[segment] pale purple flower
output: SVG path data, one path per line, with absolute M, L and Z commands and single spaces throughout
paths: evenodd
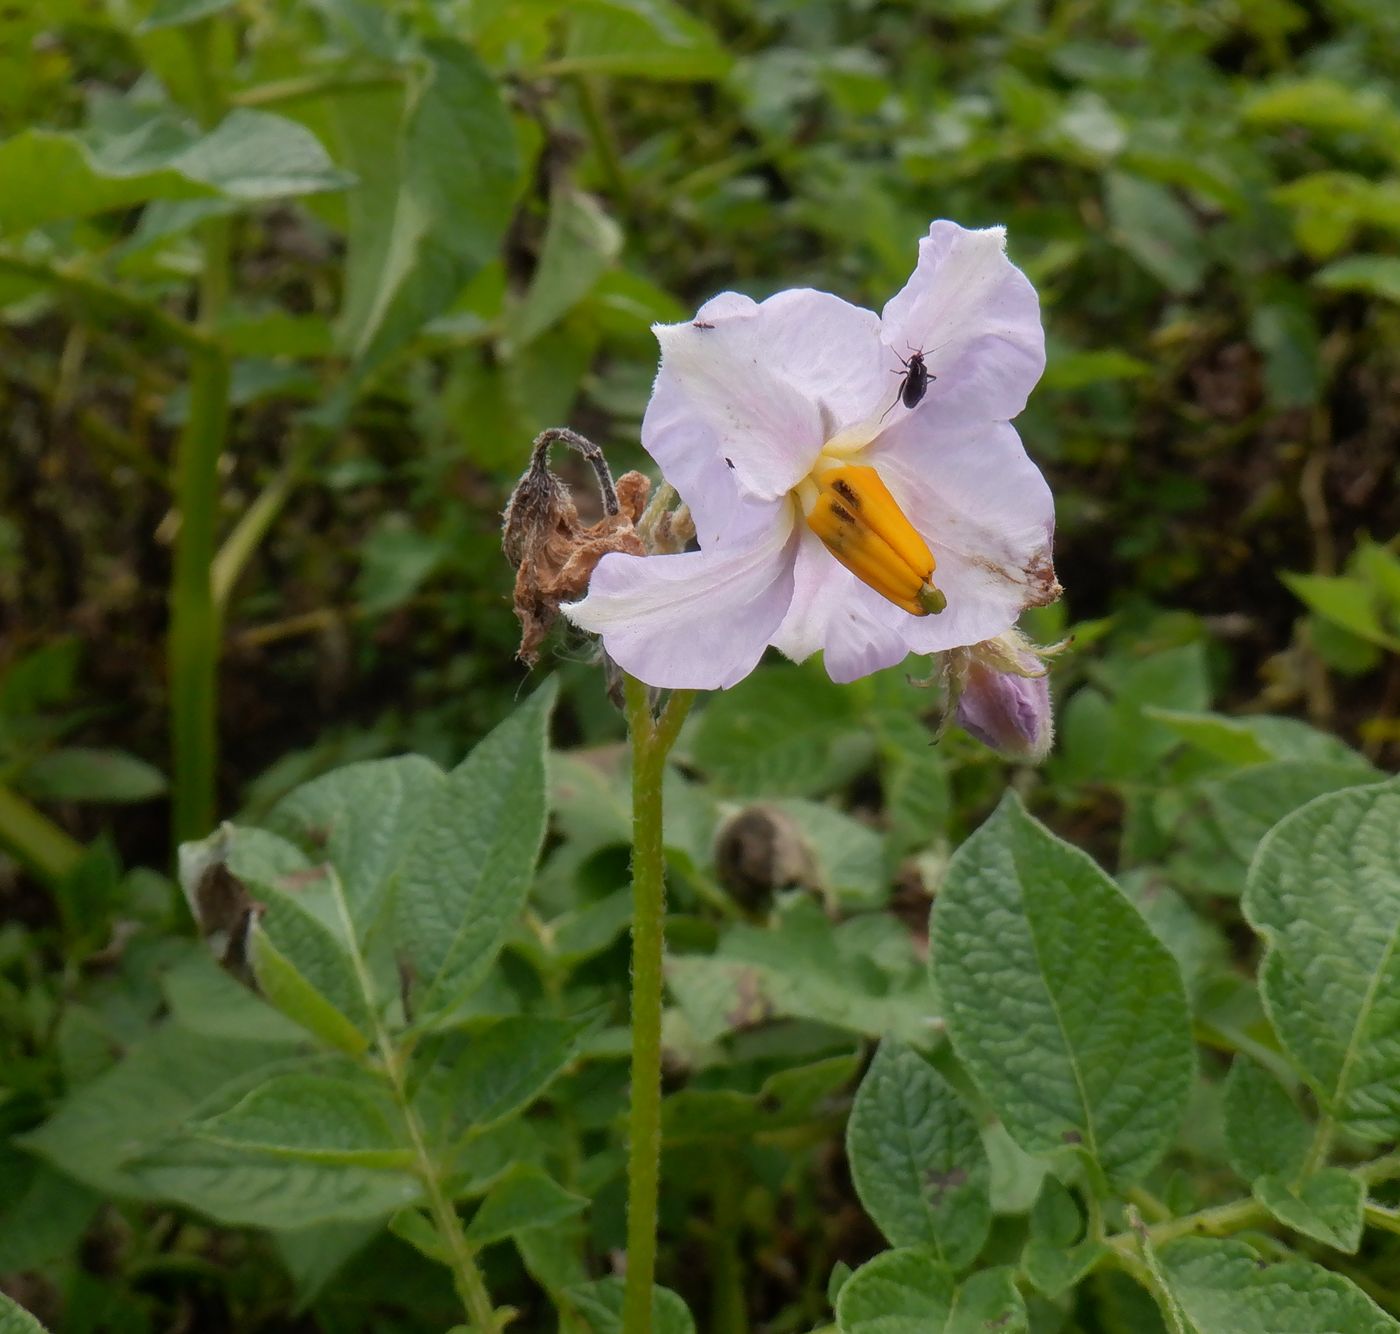
M 1053 501 L 1011 424 L 1044 368 L 1044 342 L 1035 290 L 1005 256 L 1004 229 L 970 230 L 939 220 L 920 243 L 917 269 L 880 316 L 811 288 L 782 291 L 761 303 L 727 292 L 705 303 L 693 322 L 655 326 L 663 358 L 642 428 L 642 442 L 694 517 L 700 550 L 681 554 L 603 557 L 582 600 L 563 609 L 576 625 L 599 634 L 610 657 L 640 680 L 657 687 L 723 688 L 747 676 L 770 644 L 798 662 L 821 649 L 831 679 L 844 683 L 902 660 L 908 653 L 931 654 L 988 640 L 1011 628 L 1024 608 L 1052 601 L 1059 591 L 1052 567 Z M 923 549 L 934 572 L 892 592 L 889 578 L 862 579 L 836 559 L 843 531 L 813 507 L 841 508 L 831 481 L 851 468 L 873 469 L 878 480 L 862 483 L 869 512 L 883 511 L 894 546 L 879 546 L 879 560 L 894 560 L 903 540 Z M 921 351 L 931 377 L 926 392 L 912 408 L 899 401 L 905 360 Z

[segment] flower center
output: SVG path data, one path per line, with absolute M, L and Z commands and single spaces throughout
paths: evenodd
M 824 454 L 811 474 L 795 488 L 807 522 L 836 560 L 863 582 L 908 613 L 917 616 L 940 613 L 947 605 L 946 596 L 931 583 L 936 559 L 873 467 L 842 462 L 839 455 Z

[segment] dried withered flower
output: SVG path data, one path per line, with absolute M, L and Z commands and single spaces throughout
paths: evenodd
M 577 433 L 560 427 L 542 432 L 534 441 L 530 466 L 518 483 L 503 514 L 502 548 L 516 570 L 514 607 L 523 631 L 517 657 L 529 667 L 538 660 L 538 650 L 558 614 L 559 604 L 583 597 L 597 561 L 612 551 L 642 556 L 646 551 L 635 529 L 646 504 L 651 482 L 640 473 L 629 472 L 614 482 L 600 447 Z M 593 468 L 598 482 L 604 517 L 593 525 L 583 525 L 566 484 L 549 469 L 550 449 L 559 442 L 579 452 Z

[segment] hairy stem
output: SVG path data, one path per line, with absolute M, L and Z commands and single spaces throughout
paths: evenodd
M 355 924 L 338 877 L 332 876 L 333 897 L 343 938 L 347 943 L 356 980 L 369 1015 L 373 1016 L 373 1039 L 415 1157 L 415 1172 L 421 1182 L 437 1231 L 445 1248 L 455 1287 L 475 1334 L 500 1334 L 494 1307 L 453 1201 L 444 1187 L 441 1170 L 430 1149 L 421 1122 L 409 1092 L 402 1051 L 397 1047 L 380 1017 L 374 985 L 357 937 Z
M 455 1288 L 467 1314 L 474 1334 L 498 1334 L 499 1326 L 491 1299 L 454 1203 L 444 1188 L 441 1173 L 428 1147 L 420 1120 L 408 1094 L 400 1054 L 381 1027 L 377 1033 L 377 1044 L 416 1159 L 416 1172 L 423 1186 L 435 1225 L 448 1255 Z
M 664 944 L 664 866 L 662 785 L 666 758 L 695 696 L 693 691 L 673 691 L 658 720 L 653 721 L 646 686 L 628 675 L 624 687 L 632 754 L 633 849 L 632 1056 L 628 1148 L 627 1262 L 623 1315 L 625 1334 L 649 1334 L 656 1255 L 660 1139 L 662 975 Z
M 1152 1295 L 1171 1334 L 1189 1334 L 1185 1316 L 1174 1296 L 1158 1261 L 1148 1228 L 1143 1223 L 1135 1206 L 1129 1205 L 1127 1213 L 1130 1229 L 1137 1242 L 1137 1255 L 1132 1258 L 1130 1270 Z

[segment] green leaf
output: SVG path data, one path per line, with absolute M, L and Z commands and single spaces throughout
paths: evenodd
M 154 166 L 108 161 L 73 134 L 40 128 L 28 128 L 0 144 L 0 231 L 21 232 L 52 221 L 86 217 L 133 205 L 154 198 L 188 198 L 216 194 L 213 188 L 185 176 L 165 160 Z
M 0 230 L 22 231 L 53 221 L 86 217 L 154 199 L 187 199 L 213 195 L 250 203 L 344 188 L 352 179 L 334 167 L 319 141 L 301 124 L 267 112 L 238 108 L 204 137 L 191 140 L 180 128 L 161 121 L 95 147 L 70 133 L 30 128 L 0 144 Z
M 23 771 L 20 786 L 28 796 L 41 801 L 141 802 L 163 794 L 167 788 L 164 775 L 153 766 L 123 751 L 74 747 L 66 747 L 40 756 Z
M 608 1278 L 588 1284 L 567 1289 L 563 1295 L 582 1315 L 593 1334 L 623 1334 L 622 1314 L 624 1289 L 624 1279 Z M 694 1320 L 682 1298 L 668 1289 L 656 1285 L 653 1289 L 650 1334 L 695 1334 Z
M 8 1143 L 0 1143 L 0 1273 L 10 1274 L 37 1269 L 65 1260 L 73 1253 L 102 1202 L 101 1196 L 56 1170 L 40 1158 L 11 1148 Z
M 1233 1170 L 1248 1183 L 1268 1174 L 1290 1179 L 1301 1172 L 1312 1136 L 1310 1129 L 1292 1098 L 1274 1076 L 1245 1056 L 1236 1056 L 1224 1085 L 1225 1139 L 1227 1156 Z
M 1025 1334 L 1028 1328 L 1026 1310 L 1007 1267 L 979 1271 L 958 1288 L 953 1272 L 938 1261 L 933 1252 L 916 1248 L 884 1252 L 856 1270 L 842 1286 L 835 1305 L 840 1334 L 981 1334 L 994 1329 L 999 1334 Z
M 26 1310 L 4 1293 L 0 1291 L 0 1334 L 48 1334 L 44 1326 Z
M 1354 1136 L 1377 1142 L 1400 1134 L 1400 1047 L 1393 1038 L 1400 1021 L 1400 780 L 1324 795 L 1290 815 L 1265 837 L 1250 869 L 1243 905 L 1247 919 L 1267 943 L 1260 984 L 1267 1012 L 1282 1043 L 1315 1090 L 1324 1109 Z
M 117 1065 L 67 1098 L 41 1127 L 17 1138 L 20 1144 L 43 1157 L 58 1170 L 108 1196 L 149 1198 L 150 1190 L 128 1171 L 128 1164 L 166 1140 L 173 1131 L 212 1099 L 227 1099 L 259 1078 L 285 1066 L 290 1056 L 286 1045 L 224 1039 L 216 1042 L 168 1024 L 134 1047 Z
M 1086 854 L 1054 837 L 1009 795 L 993 815 L 956 853 L 932 914 L 931 957 L 944 1002 L 949 1035 L 960 1058 L 1017 1141 L 1031 1153 L 1078 1147 L 1117 1181 L 1131 1181 L 1153 1166 L 1171 1142 L 1183 1116 L 1194 1064 L 1187 1006 L 1177 965 L 1120 890 Z
M 356 1055 L 366 1048 L 373 1018 L 364 983 L 352 954 L 353 941 L 335 870 L 328 865 L 312 866 L 293 843 L 265 831 L 226 825 L 208 839 L 180 847 L 181 884 L 194 915 L 217 950 L 245 948 L 261 993 L 272 1005 L 325 1042 Z M 245 941 L 234 939 L 238 931 L 246 931 Z
M 291 1073 L 276 1076 L 252 1090 L 233 1106 L 214 1116 L 192 1122 L 188 1128 L 196 1137 L 224 1147 L 258 1152 L 308 1162 L 402 1169 L 411 1168 L 415 1155 L 394 1127 L 394 1111 L 382 1088 L 363 1076 Z
M 529 1228 L 556 1224 L 583 1211 L 588 1205 L 588 1199 L 565 1190 L 539 1168 L 523 1163 L 517 1166 L 492 1187 L 469 1224 L 466 1236 L 473 1245 L 484 1246 Z
M 1381 255 L 1355 255 L 1329 264 L 1315 274 L 1313 280 L 1318 286 L 1339 291 L 1354 291 L 1400 303 L 1400 258 Z
M 172 159 L 171 168 L 231 198 L 251 203 L 344 189 L 353 183 L 353 178 L 333 164 L 318 138 L 298 122 L 264 111 L 236 107 L 210 132 Z
M 1105 175 L 1106 204 L 1113 240 L 1174 294 L 1183 295 L 1198 289 L 1205 275 L 1207 260 L 1196 219 L 1169 189 L 1157 183 L 1114 171 Z
M 1349 1254 L 1354 1254 L 1359 1247 L 1363 1229 L 1364 1184 L 1350 1172 L 1334 1167 L 1323 1169 L 1297 1183 L 1288 1178 L 1270 1175 L 1260 1177 L 1253 1184 L 1254 1195 L 1278 1220 L 1296 1231 Z
M 304 1309 L 314 1301 L 350 1260 L 381 1233 L 383 1224 L 380 1218 L 366 1220 L 332 1221 L 301 1228 L 275 1230 L 271 1239 L 280 1260 L 293 1281 L 297 1311 Z
M 1310 294 L 1298 284 L 1276 279 L 1264 284 L 1250 315 L 1249 330 L 1252 342 L 1264 355 L 1263 376 L 1269 404 L 1282 409 L 1310 406 L 1318 401 L 1323 382 L 1320 348 L 1321 339 Z
M 1291 1179 L 1302 1170 L 1313 1134 L 1288 1091 L 1268 1071 L 1244 1055 L 1237 1055 L 1225 1080 L 1225 1151 L 1232 1169 L 1248 1182 L 1270 1173 Z
M 618 74 L 663 80 L 702 80 L 722 78 L 731 63 L 710 26 L 670 0 L 584 0 L 569 6 L 569 24 L 563 57 L 549 63 L 553 71 Z
M 255 924 L 249 933 L 249 958 L 259 990 L 275 1008 L 313 1035 L 332 1047 L 357 1055 L 368 1049 L 368 1038 L 297 969 L 294 963 L 274 945 L 260 924 Z
M 312 860 L 328 859 L 336 867 L 353 920 L 362 931 L 377 917 L 394 886 L 423 814 L 448 778 L 442 769 L 421 756 L 407 755 L 346 765 L 295 789 L 275 807 L 266 820 L 268 828 L 299 846 Z
M 1144 716 L 1164 725 L 1187 743 L 1228 764 L 1243 767 L 1275 760 L 1308 760 L 1368 767 L 1368 762 L 1338 738 L 1293 718 L 1268 715 L 1235 717 L 1219 714 L 1147 707 Z
M 524 1015 L 503 1018 L 481 1032 L 453 1036 L 431 1051 L 432 1064 L 424 1078 L 417 1100 L 429 1109 L 431 1118 L 444 1126 L 444 1137 L 453 1137 L 469 1130 L 476 1134 L 497 1124 L 537 1099 L 573 1057 L 578 1027 L 568 1022 Z
M 755 1094 L 732 1088 L 686 1088 L 666 1098 L 663 1104 L 663 1139 L 667 1147 L 686 1143 L 743 1140 L 813 1122 L 830 1106 L 830 1098 L 853 1077 L 858 1063 L 856 1056 L 834 1056 L 810 1064 L 782 1069 L 769 1076 Z
M 327 1164 L 296 1161 L 283 1157 L 235 1149 L 191 1137 L 174 1140 L 131 1165 L 132 1172 L 149 1195 L 186 1205 L 226 1225 L 289 1230 L 329 1223 L 386 1218 L 398 1209 L 417 1202 L 422 1189 L 411 1174 L 345 1163 Z
M 811 1019 L 877 1037 L 889 1034 L 914 1043 L 928 1044 L 939 1007 L 925 968 L 918 962 L 907 930 L 885 914 L 866 914 L 834 926 L 816 902 L 807 897 L 791 904 L 765 929 L 737 923 L 727 931 L 714 955 L 670 956 L 666 964 L 666 978 L 696 1036 L 703 1041 L 780 1016 Z
M 235 0 L 155 0 L 150 12 L 140 25 L 140 31 L 149 31 L 164 27 L 182 26 L 234 7 Z
M 1041 384 L 1044 388 L 1065 391 L 1074 391 L 1105 382 L 1146 377 L 1152 373 L 1151 365 L 1119 349 L 1074 350 L 1052 344 L 1050 358 Z
M 1376 594 L 1367 582 L 1351 576 L 1330 576 L 1303 574 L 1283 574 L 1283 581 L 1313 612 L 1371 643 L 1393 652 L 1400 652 L 1400 639 L 1390 633 L 1381 622 Z
M 1149 708 L 1198 712 L 1208 707 L 1209 683 L 1202 645 L 1194 642 L 1126 662 L 1105 663 L 1100 674 L 1112 697 L 1111 703 L 1097 688 L 1083 688 L 1072 696 L 1062 718 L 1060 752 L 1054 762 L 1070 782 L 1101 781 L 1122 784 L 1159 778 L 1161 760 L 1178 744 L 1172 729 L 1148 717 Z
M 1345 1278 L 1305 1261 L 1266 1264 L 1243 1242 L 1193 1238 L 1179 1241 L 1162 1251 L 1161 1259 L 1172 1293 L 1199 1334 L 1359 1334 L 1394 1334 L 1400 1327 Z
M 513 340 L 519 345 L 529 343 L 557 322 L 585 298 L 622 250 L 622 230 L 593 197 L 567 187 L 558 187 L 552 199 L 549 219 L 537 267 L 518 313 L 512 323 Z
M 304 873 L 295 897 L 265 883 L 257 887 L 263 910 L 249 933 L 249 955 L 259 986 L 272 1004 L 324 1040 L 355 1055 L 364 1049 L 373 1026 L 371 1002 L 343 925 L 335 920 L 334 904 L 340 890 L 334 869 L 322 867 Z
M 160 983 L 173 1020 L 185 1030 L 214 1040 L 231 1039 L 283 1043 L 303 1049 L 306 1044 L 306 1032 L 258 995 L 252 988 L 235 980 L 228 970 L 219 966 L 208 950 L 192 946 L 191 953 L 164 973 Z
M 1223 777 L 1204 780 L 1195 786 L 1192 795 L 1197 799 L 1188 806 L 1181 823 L 1185 842 L 1209 863 L 1213 878 L 1211 888 L 1220 893 L 1225 891 L 1221 873 L 1248 868 L 1261 839 L 1286 815 L 1325 793 L 1374 782 L 1379 773 L 1359 754 L 1340 763 L 1279 761 L 1251 767 Z M 1236 878 L 1230 892 L 1239 892 Z
M 555 688 L 551 681 L 482 741 L 452 773 L 427 810 L 401 873 L 395 911 L 396 940 L 416 977 L 415 993 L 420 1015 L 438 1014 L 459 1002 L 484 978 L 523 905 L 545 830 L 545 739 Z
M 1030 1214 L 1030 1234 L 1022 1256 L 1022 1268 L 1033 1285 L 1049 1298 L 1055 1298 L 1080 1282 L 1099 1261 L 1105 1248 L 1092 1237 L 1084 1237 L 1084 1221 L 1078 1204 L 1068 1189 L 1056 1177 L 1046 1174 Z
M 871 753 L 870 738 L 857 714 L 854 695 L 810 670 L 792 665 L 760 669 L 733 689 L 708 699 L 694 728 L 690 753 L 696 766 L 730 792 L 766 796 L 817 796 L 831 790 L 864 766 Z
M 893 1246 L 925 1246 L 955 1271 L 969 1266 L 986 1240 L 992 1222 L 989 1194 L 990 1168 L 977 1126 L 951 1087 L 915 1051 L 889 1038 L 881 1044 L 856 1096 L 847 1128 L 847 1149 L 854 1185 L 863 1205 Z
M 889 830 L 887 840 L 891 870 L 908 854 L 946 841 L 952 805 L 948 766 L 925 723 L 903 711 L 879 710 L 873 720 L 880 751 L 880 778 Z
M 1243 107 L 1245 122 L 1262 125 L 1299 125 L 1318 130 L 1358 134 L 1374 139 L 1378 145 L 1395 153 L 1395 145 L 1400 135 L 1400 113 L 1382 89 L 1365 89 L 1322 78 L 1296 80 L 1282 80 L 1248 98 Z
M 332 104 L 346 161 L 361 178 L 363 186 L 351 196 L 346 293 L 339 334 L 343 347 L 367 370 L 383 360 L 433 318 L 447 309 L 474 273 L 497 255 L 522 179 L 514 129 L 495 80 L 468 47 L 455 41 L 434 40 L 425 45 L 426 58 L 416 67 L 406 100 L 396 91 L 338 97 Z

